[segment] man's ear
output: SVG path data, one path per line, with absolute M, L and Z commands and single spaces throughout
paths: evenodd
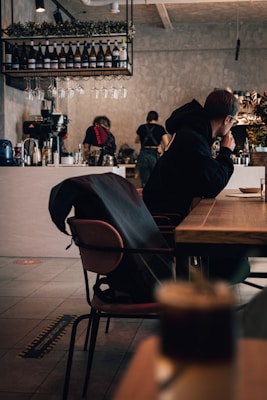
M 223 118 L 223 124 L 226 125 L 226 124 L 230 123 L 231 116 L 229 115 L 227 115 L 227 116 Z

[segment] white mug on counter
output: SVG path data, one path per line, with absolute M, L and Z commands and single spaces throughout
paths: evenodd
M 74 163 L 74 159 L 72 155 L 72 153 L 63 153 L 65 154 L 61 156 L 61 164 L 68 165 L 73 165 Z

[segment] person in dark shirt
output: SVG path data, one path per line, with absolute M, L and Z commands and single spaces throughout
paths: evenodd
M 88 128 L 83 142 L 84 148 L 84 157 L 90 165 L 90 154 L 94 160 L 93 165 L 103 165 L 103 157 L 107 154 L 113 157 L 114 165 L 116 165 L 116 160 L 115 156 L 116 146 L 115 137 L 110 131 L 111 124 L 109 119 L 105 116 L 96 116 L 93 122 L 93 125 Z
M 155 111 L 149 111 L 147 115 L 146 123 L 139 126 L 137 130 L 135 139 L 135 143 L 141 143 L 141 149 L 138 158 L 138 167 L 140 175 L 141 183 L 142 187 L 144 187 L 156 163 L 160 156 L 160 151 L 161 144 L 165 148 L 168 143 L 168 136 L 163 126 L 158 124 L 158 113 Z
M 195 99 L 175 110 L 167 120 L 166 125 L 167 132 L 173 136 L 169 144 L 153 170 L 148 181 L 143 190 L 143 198 L 148 208 L 152 214 L 169 213 L 175 213 L 180 215 L 182 219 L 187 215 L 195 204 L 202 198 L 215 198 L 227 184 L 233 172 L 233 162 L 231 156 L 235 148 L 235 141 L 230 129 L 236 121 L 236 117 L 239 110 L 239 104 L 234 95 L 226 90 L 215 90 L 208 95 L 203 108 Z M 228 279 L 233 282 L 242 280 L 240 273 L 244 273 L 244 278 L 249 274 L 249 264 L 247 259 L 210 258 L 210 263 L 211 277 Z M 211 147 L 212 143 L 219 138 L 220 142 L 220 149 L 216 158 L 212 158 Z

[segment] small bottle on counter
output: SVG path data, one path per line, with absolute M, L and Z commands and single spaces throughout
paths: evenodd
M 32 165 L 35 166 L 39 166 L 41 161 L 41 158 L 39 150 L 36 146 L 34 146 L 32 158 Z
M 78 150 L 75 154 L 75 164 L 81 165 L 83 161 L 82 152 L 82 146 L 80 143 L 78 146 Z
M 242 164 L 246 166 L 248 166 L 250 162 L 250 156 L 249 147 L 248 138 L 246 138 L 244 145 L 243 151 L 242 154 Z
M 53 154 L 53 162 L 55 166 L 58 166 L 59 164 L 59 155 L 56 149 Z
M 46 140 L 43 144 L 42 153 L 42 166 L 47 166 L 48 156 L 48 144 Z

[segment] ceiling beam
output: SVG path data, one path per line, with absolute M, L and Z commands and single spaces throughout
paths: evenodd
M 64 7 L 56 0 L 51 0 L 57 7 L 57 8 L 62 10 L 72 21 L 76 20 L 76 18 Z
M 156 4 L 156 7 L 160 17 L 163 25 L 165 29 L 173 29 L 173 26 L 170 20 L 168 12 L 166 8 L 165 4 L 161 3 L 162 4 Z

